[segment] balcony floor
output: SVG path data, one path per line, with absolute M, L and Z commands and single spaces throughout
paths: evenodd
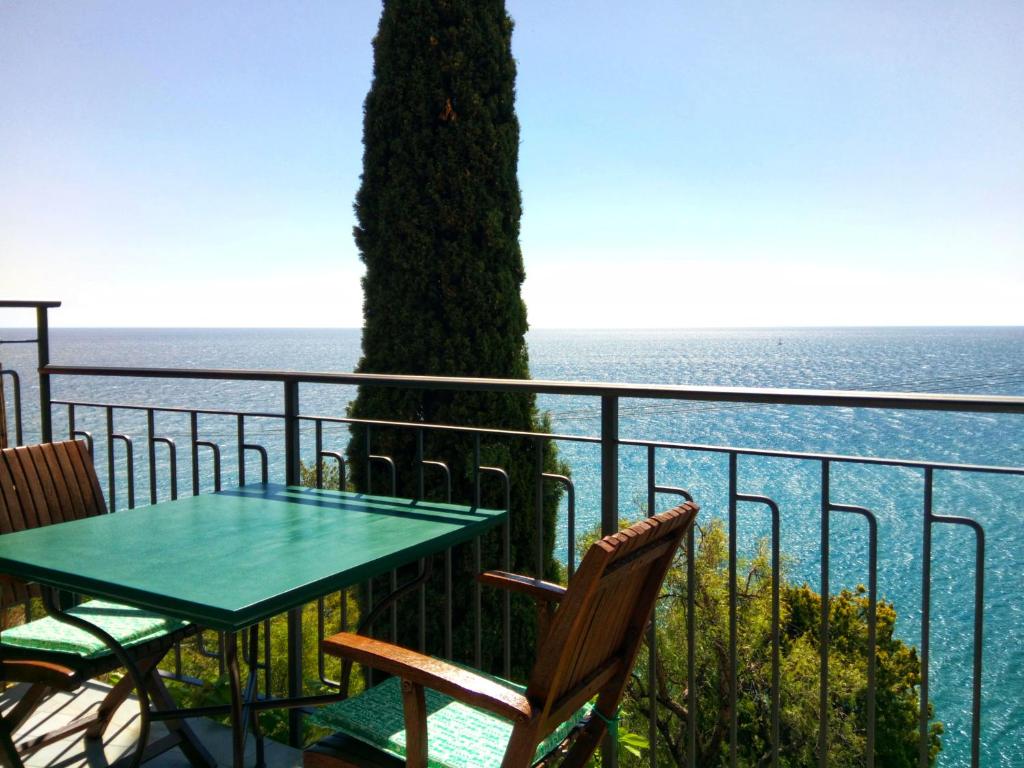
M 136 701 L 132 699 L 119 709 L 102 745 L 86 740 L 82 735 L 72 735 L 33 754 L 26 761 L 27 768 L 93 768 L 107 764 L 135 748 L 138 730 L 138 711 Z M 99 703 L 108 687 L 101 684 L 91 683 L 73 695 L 58 693 L 40 705 L 25 727 L 19 730 L 19 738 L 36 730 L 47 731 L 71 721 Z M 229 728 L 206 719 L 197 718 L 190 721 L 191 726 L 219 765 L 231 765 L 231 745 Z M 301 752 L 267 739 L 266 756 L 268 768 L 300 768 Z M 144 764 L 149 768 L 188 768 L 189 763 L 179 749 L 175 748 Z M 19 684 L 0 694 L 0 711 L 6 712 L 28 687 Z M 151 728 L 151 741 L 166 733 L 162 724 L 154 723 Z M 254 758 L 254 747 L 251 736 L 246 754 L 249 765 Z

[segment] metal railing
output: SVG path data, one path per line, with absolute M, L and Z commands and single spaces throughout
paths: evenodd
M 740 511 L 760 508 L 768 513 L 771 572 L 771 659 L 769 764 L 778 765 L 780 742 L 780 591 L 784 505 L 770 494 L 745 492 L 744 462 L 773 459 L 816 466 L 819 534 L 817 575 L 822 599 L 818 621 L 818 762 L 825 766 L 831 736 L 829 718 L 830 669 L 833 527 L 837 520 L 860 519 L 867 558 L 865 764 L 875 764 L 879 533 L 877 511 L 836 496 L 835 477 L 841 467 L 887 467 L 912 474 L 920 524 L 920 606 L 919 765 L 928 766 L 933 607 L 934 537 L 938 526 L 966 531 L 974 543 L 963 565 L 972 572 L 969 763 L 980 765 L 986 542 L 986 530 L 976 517 L 938 513 L 935 500 L 936 475 L 1024 476 L 1024 468 L 701 444 L 621 437 L 620 401 L 624 399 L 757 405 L 936 411 L 1024 415 L 1023 397 L 670 386 L 304 372 L 72 366 L 49 365 L 47 310 L 60 302 L 0 302 L 0 306 L 36 309 L 36 338 L 13 341 L 37 344 L 41 440 L 52 440 L 55 408 L 66 436 L 85 439 L 97 458 L 104 454 L 110 510 L 136 506 L 136 459 L 144 464 L 150 504 L 179 494 L 179 471 L 186 463 L 184 482 L 193 494 L 220 488 L 226 482 L 246 483 L 254 462 L 263 483 L 277 474 L 290 485 L 300 482 L 302 457 L 311 453 L 315 484 L 324 484 L 324 461 L 335 463 L 342 485 L 351 461 L 378 467 L 394 490 L 397 473 L 415 471 L 421 498 L 426 473 L 442 475 L 451 497 L 451 474 L 445 462 L 424 452 L 424 434 L 470 435 L 474 443 L 475 493 L 478 501 L 482 482 L 496 482 L 510 499 L 509 468 L 481 464 L 481 440 L 523 440 L 532 442 L 539 458 L 546 442 L 590 446 L 599 452 L 598 517 L 602 534 L 617 530 L 621 513 L 620 468 L 624 450 L 643 454 L 644 506 L 653 515 L 659 496 L 690 496 L 686 488 L 667 484 L 658 460 L 666 456 L 718 456 L 725 462 L 725 516 L 728 552 L 728 751 L 730 765 L 737 764 L 740 680 L 738 640 Z M 448 391 L 519 392 L 563 398 L 591 398 L 599 403 L 600 434 L 537 434 L 455 425 L 362 420 L 301 412 L 299 387 L 312 384 L 376 386 Z M 282 408 L 265 411 L 50 399 L 51 376 L 114 377 L 279 383 Z M 580 490 L 571 477 L 547 473 L 538 459 L 531 477 L 536 489 L 536 574 L 542 575 L 546 550 L 538 507 L 546 484 L 556 484 L 566 492 L 565 549 L 557 554 L 571 577 L 575 566 Z M 685 616 L 686 673 L 691 682 L 696 676 L 695 537 L 687 542 Z M 392 457 L 374 452 L 372 435 L 379 430 L 414 430 L 418 447 L 414 467 L 397 466 Z M 303 681 L 301 612 L 288 615 L 288 695 L 300 695 Z M 24 440 L 20 378 L 14 370 L 2 370 L 0 384 L 10 384 L 9 414 L 16 445 Z M 368 435 L 362 455 L 347 455 L 324 436 L 358 422 Z M 695 685 L 687 690 L 687 763 L 697 765 L 699 711 Z M 446 651 L 451 655 L 451 552 L 444 557 Z M 657 704 L 648 713 L 649 758 L 654 767 L 658 740 L 669 738 L 659 729 Z M 504 597 L 502 671 L 510 672 L 510 606 Z M 479 586 L 473 594 L 475 663 L 482 659 Z M 279 425 L 277 446 L 260 444 L 269 431 L 250 426 L 269 420 Z M 425 647 L 425 591 L 417 590 L 421 648 Z M 222 425 L 216 435 L 205 424 L 210 419 L 234 424 L 225 444 Z M 265 693 L 271 692 L 269 641 L 264 647 Z M 181 434 L 160 427 L 158 420 L 177 419 L 186 424 Z M 651 641 L 647 658 L 649 676 L 658 660 L 659 648 Z M 323 685 L 338 684 L 329 677 L 321 654 L 317 672 Z M 327 632 L 323 599 L 318 604 L 318 634 Z M 291 741 L 298 742 L 301 712 L 291 718 Z M 346 594 L 340 596 L 341 629 L 347 625 Z M 506 529 L 502 566 L 508 566 L 509 547 Z M 389 625 L 396 632 L 396 607 L 391 604 Z M 613 754 L 605 752 L 605 764 L 616 764 Z M 140 433 L 146 448 L 135 454 Z M 482 565 L 477 541 L 474 564 Z M 208 656 L 221 655 L 200 646 Z M 658 637 L 652 622 L 650 639 Z
M 665 485 L 656 474 L 658 452 L 721 455 L 728 461 L 729 659 L 729 751 L 731 764 L 736 765 L 739 682 L 737 639 L 738 518 L 741 507 L 760 506 L 771 516 L 772 608 L 771 765 L 777 765 L 779 744 L 779 595 L 781 511 L 778 501 L 767 496 L 742 492 L 741 456 L 817 463 L 820 471 L 820 593 L 830 597 L 831 523 L 837 515 L 851 515 L 864 520 L 868 554 L 866 765 L 874 765 L 878 539 L 876 515 L 869 509 L 834 498 L 831 489 L 834 467 L 847 464 L 894 467 L 919 473 L 922 520 L 921 684 L 919 701 L 920 765 L 928 765 L 929 733 L 929 665 L 931 622 L 932 537 L 935 526 L 960 526 L 975 535 L 974 564 L 970 753 L 973 766 L 980 763 L 985 530 L 974 518 L 936 514 L 933 498 L 936 471 L 1024 476 L 1024 468 L 784 451 L 625 438 L 619 435 L 619 401 L 623 398 L 856 408 L 1024 414 L 1024 398 L 984 396 L 693 387 L 265 371 L 155 369 L 46 365 L 39 371 L 46 376 L 87 376 L 277 382 L 283 387 L 281 412 L 245 412 L 58 400 L 51 405 L 66 408 L 68 435 L 81 435 L 75 424 L 84 408 L 104 412 L 109 500 L 113 509 L 118 499 L 114 467 L 116 445 L 125 446 L 125 461 L 131 464 L 131 437 L 114 431 L 114 411 L 136 412 L 145 415 L 151 502 L 157 499 L 156 446 L 166 445 L 171 477 L 177 477 L 175 441 L 154 431 L 155 414 L 174 413 L 188 416 L 193 494 L 199 492 L 202 461 L 212 467 L 213 487 L 221 487 L 221 447 L 201 434 L 200 416 L 233 417 L 237 426 L 234 444 L 238 481 L 246 481 L 246 455 L 259 455 L 263 480 L 268 477 L 268 449 L 251 441 L 245 425 L 252 419 L 271 419 L 282 422 L 284 478 L 287 483 L 299 483 L 303 425 L 313 426 L 313 452 L 317 483 L 323 483 L 322 460 L 336 461 L 343 478 L 346 462 L 365 461 L 386 467 L 393 485 L 395 472 L 411 470 L 373 452 L 370 438 L 362 457 L 324 448 L 324 427 L 360 423 L 372 430 L 409 429 L 419 434 L 449 432 L 476 436 L 478 476 L 506 477 L 505 468 L 479 465 L 480 439 L 518 439 L 592 444 L 600 449 L 600 521 L 603 534 L 617 530 L 620 514 L 620 450 L 628 447 L 646 451 L 646 507 L 652 514 L 659 494 L 689 495 L 683 488 Z M 600 401 L 600 435 L 538 434 L 447 425 L 365 420 L 301 413 L 298 388 L 306 384 L 337 384 L 463 391 L 514 392 L 596 398 Z M 820 648 L 818 750 L 820 765 L 826 765 L 829 741 L 830 631 L 829 598 L 821 601 L 819 636 Z M 576 489 L 571 479 L 544 473 L 538 461 L 534 478 L 539 494 L 544 483 L 558 483 L 569 490 L 565 561 L 570 574 L 574 565 Z M 687 588 L 687 675 L 694 680 L 696 633 L 693 588 Z M 300 695 L 302 673 L 300 654 L 289 658 L 289 695 Z M 415 470 L 421 481 L 425 472 L 448 472 L 445 465 L 419 451 Z M 697 716 L 689 717 L 688 764 L 697 764 Z M 301 622 L 293 615 L 288 622 L 290 648 L 301 648 Z M 652 708 L 648 733 L 652 766 L 659 734 Z M 134 473 L 126 472 L 128 507 L 134 504 Z M 476 659 L 480 658 L 479 597 L 476 593 Z M 504 668 L 508 672 L 508 609 L 506 603 Z M 689 712 L 697 712 L 695 685 L 689 687 Z M 544 563 L 544 544 L 538 537 L 537 573 Z M 451 652 L 450 598 L 445 651 Z M 692 556 L 688 558 L 689 587 L 695 578 Z M 653 665 L 658 649 L 651 643 L 649 663 Z M 446 561 L 448 596 L 450 592 L 450 557 Z M 328 681 L 321 662 L 319 671 L 324 684 Z M 293 724 L 293 738 L 298 734 L 298 721 Z M 693 536 L 687 546 L 694 553 Z
M 40 431 L 43 442 L 53 439 L 49 415 L 50 387 L 49 377 L 41 371 L 49 362 L 49 329 L 48 310 L 62 305 L 60 301 L 24 301 L 0 300 L 0 309 L 34 309 L 36 317 L 36 338 L 0 339 L 0 346 L 7 344 L 36 344 L 38 367 L 40 371 L 38 380 L 40 404 Z M 6 416 L 4 392 L 5 379 L 10 377 L 13 397 L 15 444 L 20 445 L 23 441 L 23 417 L 21 405 L 21 382 L 17 371 L 4 369 L 0 363 L 0 413 Z M 0 419 L 0 429 L 4 430 L 0 445 L 5 445 L 8 438 L 6 419 Z

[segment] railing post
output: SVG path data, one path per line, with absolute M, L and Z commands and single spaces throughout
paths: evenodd
M 41 442 L 45 443 L 52 442 L 51 405 L 50 379 L 49 374 L 43 373 L 42 369 L 49 364 L 48 310 L 47 306 L 37 306 L 36 310 L 37 322 L 37 346 L 39 374 L 38 379 L 39 385 Z
M 618 506 L 619 479 L 618 472 L 619 423 L 618 414 L 618 396 L 603 395 L 601 399 L 601 524 L 602 536 L 617 532 L 619 515 Z
M 300 459 L 299 411 L 299 383 L 297 379 L 289 378 L 284 380 L 285 447 L 286 473 L 286 484 L 291 485 L 297 485 L 301 482 Z
M 618 504 L 619 489 L 618 458 L 619 439 L 618 396 L 602 395 L 601 400 L 601 523 L 602 535 L 608 535 L 617 531 L 619 515 Z M 602 764 L 604 768 L 618 768 L 617 752 L 618 744 L 614 735 L 610 733 L 605 736 L 602 751 Z M 609 718 L 616 717 L 617 712 L 600 713 Z
M 299 407 L 299 383 L 297 379 L 287 378 L 284 383 L 285 443 L 286 484 L 297 485 L 301 483 L 300 458 Z M 302 608 L 289 610 L 287 622 L 288 644 L 288 695 L 294 698 L 302 695 L 303 682 L 302 671 Z M 294 747 L 302 746 L 302 713 L 300 709 L 289 709 L 289 744 Z

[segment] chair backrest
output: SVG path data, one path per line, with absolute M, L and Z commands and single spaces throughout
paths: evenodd
M 0 535 L 106 513 L 107 509 L 91 457 L 84 442 L 80 441 L 59 442 L 0 449 Z M 0 607 L 22 602 L 38 592 L 21 581 L 5 578 L 0 581 Z
M 669 511 L 644 520 L 596 542 L 588 551 L 571 581 L 541 645 L 528 687 L 527 697 L 536 702 L 544 702 L 546 722 L 553 725 L 562 721 L 596 694 L 609 695 L 616 707 L 635 658 L 668 569 L 684 537 L 694 522 L 698 509 L 694 503 L 688 502 Z

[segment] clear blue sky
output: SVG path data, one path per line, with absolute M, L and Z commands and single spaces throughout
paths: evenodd
M 1018 2 L 737 2 L 509 0 L 519 70 L 517 107 L 521 124 L 520 182 L 525 202 L 521 238 L 528 276 L 524 291 L 533 327 L 640 327 L 911 324 L 1024 324 L 1024 4 Z M 352 241 L 352 204 L 361 168 L 361 109 L 371 79 L 371 42 L 380 10 L 376 2 L 248 2 L 0 0 L 0 298 L 56 298 L 66 305 L 52 314 L 54 325 L 359 326 L 361 321 L 360 263 Z

